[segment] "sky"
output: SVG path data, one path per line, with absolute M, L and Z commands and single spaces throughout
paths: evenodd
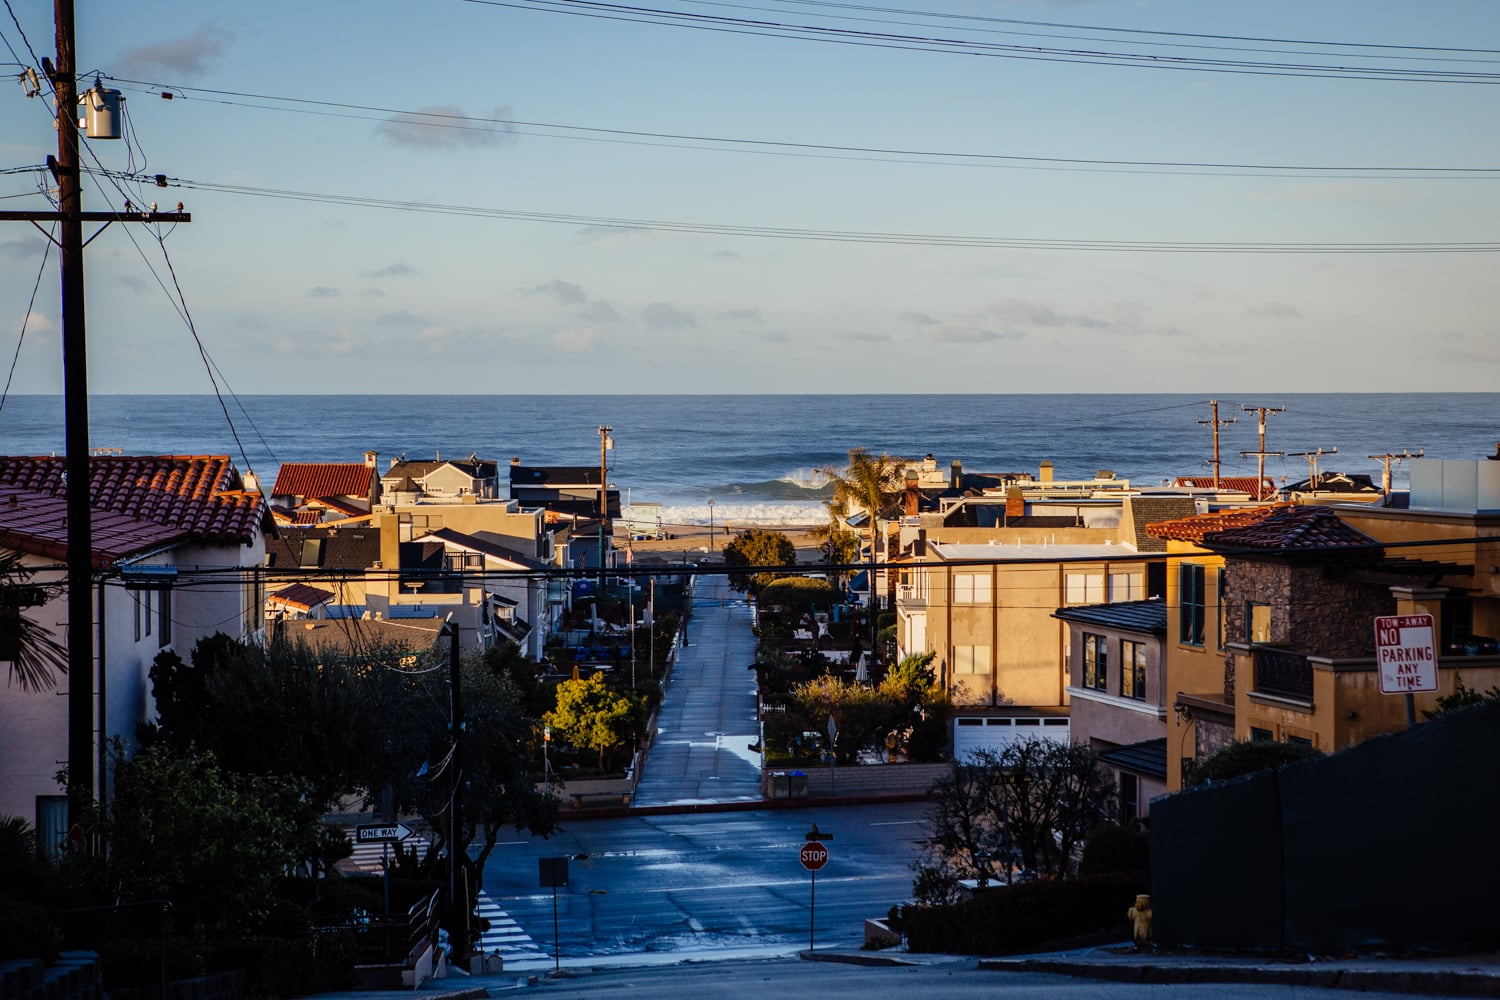
M 637 8 L 557 0 L 214 4 L 77 2 L 78 66 L 125 94 L 130 141 L 90 141 L 86 162 L 116 172 L 166 175 L 169 188 L 100 177 L 85 182 L 85 209 L 184 202 L 190 225 L 111 225 L 86 250 L 89 387 L 95 393 L 212 392 L 193 329 L 219 379 L 236 393 L 544 393 L 1494 391 L 1500 383 L 1500 5 L 1491 0 L 1263 0 L 1249 5 L 1151 0 L 918 0 L 913 6 L 800 0 L 665 0 L 650 7 L 689 15 L 671 24 L 634 21 Z M 57 393 L 62 387 L 56 255 L 49 257 L 28 316 L 46 242 L 27 222 L 0 222 L 0 365 L 17 356 L 10 392 Z M 57 147 L 45 98 L 0 85 L 0 171 L 37 166 Z M 55 48 L 50 1 L 4 0 L 0 69 L 8 76 Z M 0 172 L 0 210 L 47 209 L 41 175 Z M 1483 245 L 1489 252 L 1286 252 L 1324 245 Z M 1393 74 L 1474 74 L 1462 82 L 1377 78 Z M 1236 72 L 1197 72 L 1183 60 L 1215 60 Z M 1307 65 L 1348 67 L 1338 78 L 1308 76 Z M 807 26 L 800 38 L 743 23 Z M 741 19 L 734 30 L 703 30 L 710 17 Z

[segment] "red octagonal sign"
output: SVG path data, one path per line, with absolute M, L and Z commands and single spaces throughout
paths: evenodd
M 800 861 L 803 867 L 810 871 L 816 871 L 822 869 L 826 864 L 829 858 L 828 849 L 822 843 L 810 841 L 804 844 L 800 851 Z

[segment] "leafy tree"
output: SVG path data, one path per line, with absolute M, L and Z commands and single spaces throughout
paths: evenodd
M 1188 783 L 1193 786 L 1206 784 L 1216 781 L 1226 781 L 1265 770 L 1273 770 L 1293 763 L 1325 756 L 1322 752 L 1309 745 L 1263 740 L 1259 741 L 1239 741 L 1230 743 L 1192 767 Z
M 543 720 L 562 739 L 575 747 L 598 750 L 600 770 L 604 770 L 607 752 L 632 743 L 639 733 L 644 721 L 644 701 L 636 695 L 617 692 L 605 683 L 602 674 L 596 673 L 585 679 L 563 681 L 556 690 L 556 709 L 545 714 Z
M 853 763 L 860 749 L 889 732 L 893 706 L 888 699 L 870 687 L 832 675 L 825 675 L 798 686 L 793 693 L 796 704 L 819 731 L 825 732 L 830 714 L 836 722 L 836 737 L 832 749 L 838 762 Z
M 0 551 L 0 658 L 8 662 L 8 681 L 23 691 L 43 691 L 55 688 L 57 675 L 68 673 L 67 651 L 49 631 L 23 612 L 24 607 L 41 605 L 58 591 L 57 587 L 30 584 L 34 571 L 23 564 L 19 553 Z
M 813 530 L 812 535 L 819 540 L 820 561 L 826 565 L 837 566 L 848 566 L 853 564 L 859 559 L 860 541 L 856 533 L 840 527 L 835 519 L 830 518 L 829 523 Z M 837 584 L 841 591 L 847 582 L 847 571 L 841 570 L 837 572 Z
M 800 615 L 813 613 L 816 609 L 828 609 L 840 601 L 840 592 L 826 579 L 792 576 L 772 580 L 761 588 L 759 596 L 760 605 L 764 608 L 785 607 Z
M 127 761 L 117 740 L 112 749 L 116 793 L 98 819 L 111 848 L 107 872 L 112 897 L 124 899 L 170 898 L 175 919 L 213 933 L 244 933 L 255 930 L 269 913 L 276 885 L 302 853 L 301 843 L 309 834 L 302 787 L 289 779 L 267 776 L 237 775 L 224 770 L 210 752 L 157 745 L 143 749 Z
M 552 704 L 552 694 L 542 682 L 535 665 L 515 642 L 506 642 L 486 649 L 482 655 L 483 665 L 494 674 L 509 679 L 522 695 L 528 714 L 539 718 Z
M 868 540 L 872 577 L 870 584 L 873 597 L 874 584 L 873 573 L 878 554 L 879 519 L 893 516 L 898 512 L 904 486 L 897 478 L 900 473 L 899 461 L 886 454 L 872 456 L 863 446 L 849 450 L 847 467 L 825 466 L 817 471 L 829 481 L 834 493 L 828 504 L 831 517 L 848 516 L 862 509 L 868 515 Z M 873 656 L 878 647 L 871 600 L 870 642 Z
M 934 652 L 907 656 L 888 671 L 878 690 L 892 705 L 891 730 L 898 743 L 904 742 L 907 754 L 914 760 L 927 761 L 938 759 L 947 745 L 948 723 L 952 713 L 952 704 L 946 693 L 933 674 L 931 665 L 936 656 Z
M 793 566 L 796 561 L 796 548 L 790 538 L 782 532 L 760 528 L 753 528 L 739 532 L 725 547 L 723 553 L 726 565 L 743 571 L 729 573 L 730 586 L 737 591 L 758 594 L 762 587 L 785 574 L 772 572 L 743 572 L 745 568 Z

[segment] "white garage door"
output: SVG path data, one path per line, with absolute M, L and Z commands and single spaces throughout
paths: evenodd
M 979 749 L 1001 750 L 1013 742 L 1030 737 L 1046 738 L 1068 743 L 1070 736 L 1069 718 L 1064 717 L 959 717 L 955 718 L 954 735 L 954 756 L 960 762 L 965 762 L 972 752 Z

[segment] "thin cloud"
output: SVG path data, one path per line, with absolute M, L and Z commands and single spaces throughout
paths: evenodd
M 725 320 L 746 322 L 759 325 L 763 323 L 764 319 L 760 310 L 753 308 L 738 308 L 725 311 L 718 317 Z
M 0 256 L 10 257 L 18 259 L 39 258 L 44 246 L 44 241 L 38 237 L 21 237 L 0 242 Z
M 130 291 L 136 294 L 145 294 L 149 289 L 149 285 L 143 279 L 129 275 L 120 275 L 115 279 L 118 283 Z
M 593 300 L 583 309 L 581 315 L 587 320 L 597 323 L 607 323 L 617 321 L 620 317 L 619 311 L 609 302 L 602 300 Z
M 327 286 L 316 286 L 306 291 L 306 296 L 313 299 L 318 299 L 325 300 L 339 297 L 341 293 L 338 289 Z
M 501 121 L 486 121 L 480 116 L 467 116 L 456 105 L 437 105 L 423 108 L 413 113 L 397 114 L 376 126 L 376 134 L 397 145 L 418 149 L 482 148 L 498 145 L 513 138 L 511 127 Z M 508 119 L 512 113 L 509 107 L 495 108 L 486 118 L 494 120 Z
M 162 72 L 194 78 L 214 68 L 225 51 L 234 40 L 234 34 L 221 26 L 207 23 L 191 34 L 154 43 L 127 48 L 118 59 L 129 75 L 139 76 Z
M 406 310 L 399 310 L 379 315 L 375 321 L 379 326 L 407 329 L 421 327 L 427 324 L 426 320 Z
M 667 303 L 656 302 L 644 306 L 640 311 L 641 319 L 649 325 L 666 330 L 680 330 L 697 326 L 695 317 L 691 314 Z
M 892 339 L 888 336 L 889 335 L 865 331 L 857 331 L 840 333 L 835 335 L 838 339 L 862 342 L 888 342 Z
M 569 305 L 579 304 L 587 301 L 588 296 L 582 286 L 572 282 L 555 279 L 549 282 L 523 289 L 527 294 L 542 295 L 556 300 L 561 303 Z
M 1277 302 L 1268 302 L 1259 306 L 1255 306 L 1247 308 L 1247 314 L 1253 317 L 1268 318 L 1293 318 L 1300 317 L 1300 311 L 1294 306 L 1290 304 Z
M 585 242 L 597 242 L 607 240 L 641 235 L 649 231 L 641 227 L 590 225 L 575 230 L 574 235 Z
M 940 324 L 939 320 L 927 313 L 914 311 L 908 311 L 900 313 L 899 318 L 903 321 L 912 325 L 923 326 L 935 326 Z
M 55 332 L 58 328 L 53 319 L 44 313 L 33 311 L 26 316 L 25 327 L 29 333 L 40 334 Z
M 370 271 L 360 271 L 361 275 L 368 278 L 384 278 L 413 276 L 421 273 L 403 261 L 399 261 L 385 267 Z
M 1023 339 L 1023 335 L 1015 332 L 1003 332 L 981 327 L 949 324 L 942 326 L 933 333 L 933 338 L 946 343 L 975 344 L 1018 340 Z
M 594 350 L 600 340 L 600 331 L 596 328 L 574 328 L 558 331 L 553 334 L 553 342 L 557 349 L 564 353 L 576 354 L 588 352 Z

